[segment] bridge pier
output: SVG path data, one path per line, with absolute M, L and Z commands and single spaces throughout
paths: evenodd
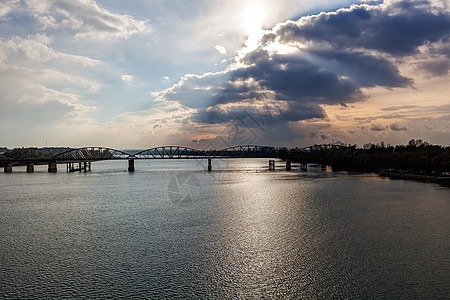
M 208 158 L 208 172 L 211 172 L 212 170 L 212 163 L 211 165 L 212 161 L 211 158 Z
M 269 160 L 269 170 L 275 170 L 275 160 Z
M 307 163 L 306 162 L 302 162 L 300 165 L 301 172 L 302 171 L 307 171 Z
M 51 161 L 53 162 L 49 162 L 48 165 L 48 172 L 54 173 L 52 172 L 57 172 L 57 162 L 55 161 Z
M 290 159 L 286 159 L 286 171 L 291 171 L 291 160 Z
M 34 164 L 33 162 L 29 162 L 28 164 L 27 162 L 27 167 L 26 169 L 27 173 L 31 173 L 34 172 Z
M 91 171 L 91 162 L 87 162 L 86 161 L 82 162 L 78 162 L 78 167 L 77 169 L 74 165 L 76 164 L 73 162 L 69 162 L 66 164 L 66 168 L 67 172 L 73 172 L 77 171 L 82 172 L 80 171 L 84 170 L 84 172 Z
M 135 171 L 134 160 L 135 159 L 129 159 L 128 162 L 128 170 L 129 172 L 133 172 Z
M 4 167 L 4 172 L 7 173 L 11 173 L 12 171 L 12 163 L 7 163 Z

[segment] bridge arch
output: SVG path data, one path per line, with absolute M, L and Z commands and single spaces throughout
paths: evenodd
M 210 154 L 207 151 L 195 149 L 195 148 L 180 146 L 159 146 L 140 151 L 132 155 L 130 158 L 145 159 L 171 159 L 176 158 L 180 159 L 199 158 L 209 158 Z
M 77 148 L 71 149 L 55 155 L 53 157 L 54 160 L 59 162 L 82 161 L 96 161 L 100 160 L 123 159 L 127 159 L 131 156 L 129 153 L 119 150 L 111 148 L 105 147 L 83 147 L 81 148 Z

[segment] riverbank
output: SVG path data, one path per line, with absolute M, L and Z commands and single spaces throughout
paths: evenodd
M 411 180 L 428 181 L 441 183 L 450 183 L 450 175 L 444 174 L 433 175 L 431 174 L 420 174 L 414 173 L 404 172 L 397 170 L 382 170 L 378 172 L 380 176 L 384 177 L 388 177 L 390 179 L 402 179 Z

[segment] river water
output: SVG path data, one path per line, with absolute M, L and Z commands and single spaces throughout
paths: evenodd
M 300 172 L 295 164 L 292 172 L 283 171 L 283 162 L 277 161 L 277 171 L 267 171 L 268 159 L 232 159 L 213 162 L 213 173 L 205 172 L 207 161 L 187 160 L 136 160 L 136 172 L 126 172 L 127 161 L 93 162 L 91 172 L 67 173 L 61 164 L 56 174 L 46 173 L 46 166 L 36 166 L 35 173 L 27 174 L 24 167 L 15 167 L 12 174 L 0 173 L 0 298 L 7 298 L 179 298 L 287 298 L 296 299 L 361 298 L 442 299 L 450 296 L 450 189 L 431 183 L 383 179 L 374 174 L 348 174 L 310 165 L 308 172 Z

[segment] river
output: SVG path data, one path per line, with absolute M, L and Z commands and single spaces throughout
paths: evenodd
M 25 173 L 25 167 L 15 167 L 13 173 L 0 173 L 0 298 L 164 298 L 168 299 L 203 298 L 271 298 L 312 299 L 361 298 L 442 299 L 450 296 L 450 189 L 431 183 L 383 179 L 374 174 L 350 174 L 310 165 L 307 172 L 301 172 L 298 165 L 293 165 L 293 172 L 283 171 L 283 162 L 276 161 L 277 171 L 268 171 L 268 159 L 231 159 L 213 161 L 213 173 L 205 172 L 207 161 L 189 160 L 136 160 L 136 172 L 126 172 L 127 161 L 109 161 L 92 163 L 92 172 L 67 173 L 61 164 L 57 173 L 48 173 L 45 166 L 36 166 L 34 173 Z

